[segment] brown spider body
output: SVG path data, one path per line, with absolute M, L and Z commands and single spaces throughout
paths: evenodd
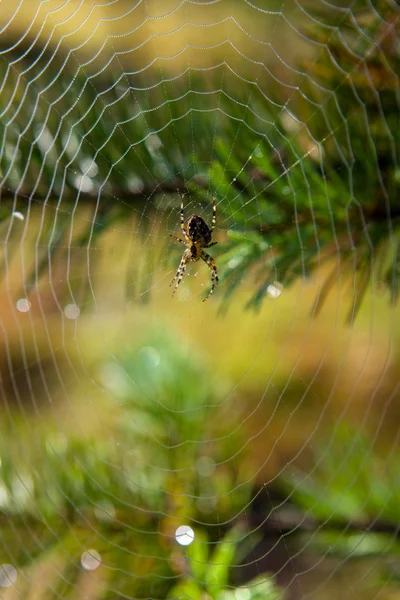
M 212 231 L 201 217 L 193 215 L 189 218 L 187 222 L 186 229 L 187 234 L 190 239 L 194 242 L 200 242 L 203 246 L 207 246 L 211 241 Z
M 200 260 L 202 248 L 208 247 L 211 241 L 212 232 L 205 222 L 201 217 L 194 215 L 188 219 L 185 229 L 187 236 L 191 242 L 190 246 L 191 253 L 190 260 L 195 261 Z
M 177 271 L 170 285 L 176 281 L 175 288 L 173 294 L 174 295 L 183 277 L 188 261 L 196 261 L 201 259 L 208 265 L 211 270 L 211 289 L 204 301 L 210 296 L 218 283 L 218 275 L 216 265 L 214 259 L 204 251 L 204 248 L 209 248 L 218 242 L 212 242 L 212 233 L 214 229 L 216 220 L 216 208 L 215 199 L 213 195 L 213 215 L 211 229 L 200 216 L 194 215 L 190 217 L 185 225 L 183 209 L 183 200 L 184 196 L 182 194 L 180 217 L 181 223 L 181 227 L 185 240 L 180 239 L 173 235 L 171 237 L 180 242 L 185 244 L 187 248 L 184 253 Z

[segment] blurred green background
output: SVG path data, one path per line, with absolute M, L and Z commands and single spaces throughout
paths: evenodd
M 23 1 L 1 6 L 0 172 L 2 256 L 0 376 L 2 397 L 0 451 L 0 598 L 36 599 L 185 598 L 227 600 L 266 598 L 400 598 L 399 535 L 400 512 L 398 283 L 399 279 L 399 7 L 389 2 L 316 3 L 184 2 Z M 212 193 L 217 201 L 216 247 L 210 251 L 218 266 L 221 283 L 205 304 L 211 276 L 205 263 L 192 263 L 173 300 L 169 285 L 184 250 L 168 236 L 179 231 L 179 207 L 183 191 L 186 217 L 198 213 L 210 224 Z M 178 527 L 191 527 L 180 540 Z

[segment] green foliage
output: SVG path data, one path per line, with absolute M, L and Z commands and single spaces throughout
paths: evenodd
M 299 470 L 293 470 L 290 477 L 286 480 L 286 489 L 295 503 L 302 507 L 311 515 L 328 526 L 337 523 L 348 523 L 353 526 L 366 527 L 377 520 L 384 523 L 398 523 L 400 518 L 400 479 L 399 475 L 400 455 L 390 461 L 379 455 L 366 435 L 347 426 L 343 425 L 337 429 L 328 446 L 324 442 L 316 449 L 317 463 L 309 473 L 303 473 Z
M 398 74 L 400 67 L 400 54 L 396 40 L 397 12 L 394 7 L 385 14 L 386 31 L 378 31 L 384 26 L 376 11 L 355 11 L 360 20 L 359 29 L 355 30 L 352 12 L 339 21 L 338 36 L 332 34 L 332 11 L 317 15 L 322 27 L 313 26 L 306 35 L 328 49 L 310 67 L 304 64 L 304 71 L 311 76 L 300 83 L 305 97 L 294 106 L 293 113 L 281 111 L 281 119 L 270 115 L 273 123 L 266 135 L 254 136 L 251 124 L 241 128 L 241 138 L 233 153 L 229 134 L 216 145 L 216 159 L 210 171 L 211 186 L 223 200 L 225 216 L 235 232 L 229 239 L 219 260 L 225 267 L 223 278 L 227 284 L 225 299 L 229 298 L 249 272 L 254 285 L 247 307 L 259 308 L 274 280 L 288 287 L 297 279 L 307 277 L 326 260 L 341 261 L 335 267 L 335 277 L 328 276 L 316 299 L 312 314 L 318 313 L 340 270 L 342 279 L 350 280 L 353 296 L 347 319 L 350 323 L 355 317 L 370 283 L 388 286 L 393 302 L 398 298 L 398 274 L 400 207 L 398 154 L 400 147 L 400 131 L 398 125 Z M 385 42 L 371 49 L 371 44 L 378 34 L 385 37 Z M 265 106 L 256 104 L 260 114 L 265 114 Z M 312 3 L 307 10 L 317 12 Z M 239 172 L 240 176 L 232 178 L 231 174 Z M 254 239 L 254 229 L 260 234 Z
M 143 479 L 149 484 L 146 489 L 162 490 L 172 495 L 168 501 L 175 503 L 184 503 L 184 513 L 189 516 L 194 511 L 192 498 L 201 497 L 208 521 L 216 510 L 221 518 L 227 508 L 232 513 L 239 508 L 250 493 L 249 485 L 245 486 L 237 496 L 228 494 L 239 481 L 235 482 L 237 475 L 225 465 L 225 461 L 244 445 L 240 432 L 232 432 L 227 445 L 225 433 L 238 415 L 227 406 L 218 407 L 217 398 L 226 397 L 226 387 L 214 375 L 198 353 L 184 343 L 160 334 L 155 334 L 140 348 L 130 348 L 118 353 L 118 364 L 108 365 L 104 381 L 119 398 L 126 416 L 122 423 L 124 439 L 135 439 L 135 448 L 130 453 L 132 465 L 143 464 Z M 176 489 L 170 489 L 170 472 L 174 472 L 173 484 Z M 220 504 L 215 505 L 216 498 L 220 498 Z
M 349 531 L 345 533 L 335 530 L 329 531 L 319 531 L 314 535 L 310 545 L 314 552 L 323 553 L 328 550 L 330 555 L 335 555 L 348 558 L 364 558 L 370 556 L 388 556 L 395 557 L 400 555 L 400 544 L 394 537 L 392 533 L 364 531 L 357 532 Z
M 226 443 L 226 430 L 231 431 L 230 420 L 236 419 L 231 407 L 219 408 L 217 398 L 226 397 L 226 390 L 199 354 L 158 327 L 156 332 L 130 346 L 120 346 L 113 360 L 96 366 L 94 374 L 105 393 L 113 398 L 113 402 L 97 400 L 95 411 L 102 428 L 86 434 L 60 434 L 50 418 L 38 423 L 20 418 L 17 411 L 2 415 L 0 443 L 0 508 L 4 516 L 1 561 L 12 555 L 14 567 L 37 574 L 55 564 L 59 567 L 51 580 L 36 584 L 51 598 L 74 593 L 78 598 L 85 572 L 80 566 L 82 551 L 93 548 L 104 558 L 108 568 L 101 571 L 102 586 L 95 598 L 101 598 L 104 588 L 114 588 L 130 597 L 165 597 L 174 586 L 197 590 L 196 578 L 209 587 L 226 589 L 228 585 L 228 570 L 239 544 L 245 548 L 243 529 L 230 531 L 221 545 L 209 541 L 198 523 L 195 542 L 188 552 L 194 579 L 189 583 L 173 566 L 178 545 L 174 538 L 174 529 L 183 522 L 227 522 L 236 517 L 250 498 L 251 485 L 240 480 L 242 470 L 231 469 L 226 463 L 232 454 L 240 455 L 243 442 L 239 433 L 230 434 Z M 23 589 L 28 595 L 30 576 Z M 208 547 L 214 548 L 211 558 L 208 554 Z
M 214 600 L 234 600 L 238 598 L 249 600 L 272 600 L 285 597 L 276 585 L 272 577 L 266 573 L 239 587 L 235 587 L 230 580 L 231 571 L 234 571 L 238 554 L 239 542 L 243 540 L 244 528 L 238 527 L 230 530 L 222 541 L 217 544 L 212 552 L 208 551 L 209 542 L 204 534 L 195 534 L 195 539 L 186 550 L 186 558 L 190 571 L 190 577 L 186 576 L 170 590 L 168 598 L 183 598 L 187 597 L 193 600 L 200 600 L 207 598 Z
M 211 369 L 195 351 L 171 336 L 150 333 L 140 344 L 121 348 L 111 361 L 98 366 L 96 376 L 112 398 L 116 398 L 119 404 L 102 403 L 98 413 L 102 429 L 86 435 L 61 435 L 47 423 L 36 428 L 34 437 L 30 432 L 30 424 L 19 419 L 16 413 L 11 413 L 12 429 L 3 418 L 0 446 L 1 465 L 0 470 L 0 507 L 9 514 L 31 514 L 35 516 L 55 516 L 61 511 L 73 516 L 75 512 L 100 511 L 104 508 L 103 518 L 107 519 L 107 507 L 126 514 L 133 503 L 146 522 L 154 514 L 169 513 L 204 518 L 210 523 L 217 517 L 227 519 L 236 514 L 251 495 L 250 483 L 242 484 L 239 474 L 226 464 L 235 452 L 244 457 L 242 433 L 234 431 L 226 442 L 226 430 L 230 431 L 237 416 L 233 408 L 218 406 L 217 398 L 225 397 L 224 386 L 213 374 Z M 22 448 L 19 442 L 20 438 L 28 440 Z

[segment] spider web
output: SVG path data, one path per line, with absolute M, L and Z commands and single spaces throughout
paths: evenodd
M 399 135 L 398 6 L 391 1 L 332 3 L 204 1 L 88 2 L 22 0 L 1 5 L 0 169 L 2 254 L 0 505 L 2 510 L 0 585 L 2 598 L 283 598 L 392 598 L 399 592 L 398 328 L 397 324 Z M 206 303 L 211 273 L 203 261 L 190 263 L 173 299 L 169 285 L 185 249 L 169 236 L 180 235 L 179 212 L 183 193 L 185 219 L 197 214 L 211 225 L 213 193 L 218 206 L 211 253 L 217 265 L 221 282 Z

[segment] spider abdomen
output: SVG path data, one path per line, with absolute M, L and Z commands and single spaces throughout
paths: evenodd
M 198 216 L 191 216 L 188 221 L 186 228 L 188 237 L 194 242 L 201 242 L 203 246 L 208 245 L 211 241 L 211 237 L 212 233 L 210 229 L 202 218 Z

